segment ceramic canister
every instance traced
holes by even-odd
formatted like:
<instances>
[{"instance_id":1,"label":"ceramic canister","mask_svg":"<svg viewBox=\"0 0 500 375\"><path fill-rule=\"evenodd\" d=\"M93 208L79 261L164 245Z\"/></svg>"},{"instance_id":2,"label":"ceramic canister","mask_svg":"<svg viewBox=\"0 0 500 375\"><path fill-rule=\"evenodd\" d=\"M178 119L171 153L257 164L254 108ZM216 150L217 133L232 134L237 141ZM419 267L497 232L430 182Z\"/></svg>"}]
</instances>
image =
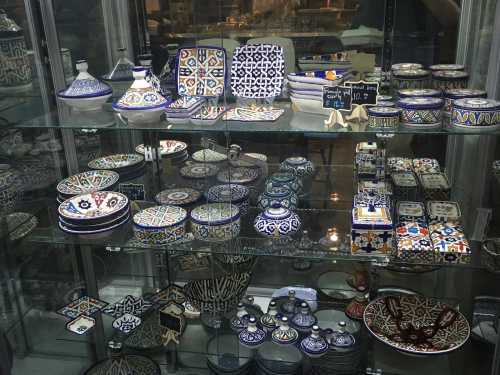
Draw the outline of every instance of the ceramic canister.
<instances>
[{"instance_id":1,"label":"ceramic canister","mask_svg":"<svg viewBox=\"0 0 500 375\"><path fill-rule=\"evenodd\" d=\"M432 87L436 89L446 90L448 89L452 89L467 88L469 75L468 73L462 71L452 70L444 70L442 71L436 71L432 73Z\"/></svg>"},{"instance_id":2,"label":"ceramic canister","mask_svg":"<svg viewBox=\"0 0 500 375\"><path fill-rule=\"evenodd\" d=\"M426 70L420 69L411 69L407 70L397 70L392 72L392 85L394 92L404 89L423 89L428 87L430 76L430 72Z\"/></svg>"},{"instance_id":3,"label":"ceramic canister","mask_svg":"<svg viewBox=\"0 0 500 375\"><path fill-rule=\"evenodd\" d=\"M423 69L423 65L418 63L396 63L391 66L391 70L393 71L408 70L412 70Z\"/></svg>"},{"instance_id":4,"label":"ceramic canister","mask_svg":"<svg viewBox=\"0 0 500 375\"><path fill-rule=\"evenodd\" d=\"M444 107L444 115L451 116L452 109L452 105L454 101L459 99L474 98L486 98L487 94L485 90L471 89L449 89L444 91L444 101L445 99Z\"/></svg>"},{"instance_id":5,"label":"ceramic canister","mask_svg":"<svg viewBox=\"0 0 500 375\"><path fill-rule=\"evenodd\" d=\"M440 128L442 124L442 110L444 103L443 99L437 98L403 98L398 101L398 105L401 109L401 122L408 127L415 127L429 129Z\"/></svg>"},{"instance_id":6,"label":"ceramic canister","mask_svg":"<svg viewBox=\"0 0 500 375\"><path fill-rule=\"evenodd\" d=\"M377 106L368 108L368 127L373 128L391 130L397 129L399 125L400 112L401 112L399 108L387 107L381 107Z\"/></svg>"},{"instance_id":7,"label":"ceramic canister","mask_svg":"<svg viewBox=\"0 0 500 375\"><path fill-rule=\"evenodd\" d=\"M256 231L264 237L277 238L291 236L299 231L301 224L299 216L286 208L279 206L274 206L257 215L254 221L254 227Z\"/></svg>"},{"instance_id":8,"label":"ceramic canister","mask_svg":"<svg viewBox=\"0 0 500 375\"><path fill-rule=\"evenodd\" d=\"M452 112L451 121L452 125L456 127L469 129L490 130L500 127L500 102L491 99L477 98L468 98L464 99L459 99L454 101L452 107Z\"/></svg>"},{"instance_id":9,"label":"ceramic canister","mask_svg":"<svg viewBox=\"0 0 500 375\"><path fill-rule=\"evenodd\" d=\"M230 203L237 206L240 210L240 214L244 215L248 212L249 204L249 198L250 192L249 188L243 185L237 184L223 184L210 187L206 194L207 202L214 203Z\"/></svg>"},{"instance_id":10,"label":"ceramic canister","mask_svg":"<svg viewBox=\"0 0 500 375\"><path fill-rule=\"evenodd\" d=\"M442 92L441 90L433 89L402 89L404 90L399 90L398 93L399 98L416 97L434 97L441 98L442 96Z\"/></svg>"},{"instance_id":11,"label":"ceramic canister","mask_svg":"<svg viewBox=\"0 0 500 375\"><path fill-rule=\"evenodd\" d=\"M433 65L429 66L429 68L432 72L439 71L461 71L465 70L465 66L460 64L435 64L437 65Z\"/></svg>"},{"instance_id":12,"label":"ceramic canister","mask_svg":"<svg viewBox=\"0 0 500 375\"><path fill-rule=\"evenodd\" d=\"M283 173L279 172L271 175L271 176L266 182L266 189L272 187L286 187L288 188L297 195L301 193L303 185L301 180L295 174L291 173Z\"/></svg>"},{"instance_id":13,"label":"ceramic canister","mask_svg":"<svg viewBox=\"0 0 500 375\"><path fill-rule=\"evenodd\" d=\"M257 204L259 209L264 210L271 207L275 205L280 205L290 210L296 210L299 202L297 195L288 188L284 186L280 187L272 187L265 188L265 190L258 198L258 202Z\"/></svg>"},{"instance_id":14,"label":"ceramic canister","mask_svg":"<svg viewBox=\"0 0 500 375\"><path fill-rule=\"evenodd\" d=\"M240 211L237 206L229 203L208 203L195 208L191 213L191 227L194 237L199 240L210 242L221 242L230 240L236 237L240 231Z\"/></svg>"},{"instance_id":15,"label":"ceramic canister","mask_svg":"<svg viewBox=\"0 0 500 375\"><path fill-rule=\"evenodd\" d=\"M294 173L297 177L309 177L315 174L315 168L312 162L303 157L290 157L284 160L280 165L280 171L285 172L290 172Z\"/></svg>"},{"instance_id":16,"label":"ceramic canister","mask_svg":"<svg viewBox=\"0 0 500 375\"><path fill-rule=\"evenodd\" d=\"M180 207L164 205L147 208L134 215L133 220L134 224L133 228L135 238L143 243L152 244L162 244L174 242L184 236L185 232L185 226L187 218L187 211Z\"/></svg>"}]
</instances>

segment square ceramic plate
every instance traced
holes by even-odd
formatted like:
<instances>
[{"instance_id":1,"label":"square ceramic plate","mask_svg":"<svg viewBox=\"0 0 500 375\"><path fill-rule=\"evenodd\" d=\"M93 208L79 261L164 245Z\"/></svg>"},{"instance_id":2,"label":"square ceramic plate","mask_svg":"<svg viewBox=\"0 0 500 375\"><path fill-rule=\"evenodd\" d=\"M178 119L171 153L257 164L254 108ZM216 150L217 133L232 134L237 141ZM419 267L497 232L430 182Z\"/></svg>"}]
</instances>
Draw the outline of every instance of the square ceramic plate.
<instances>
[{"instance_id":1,"label":"square ceramic plate","mask_svg":"<svg viewBox=\"0 0 500 375\"><path fill-rule=\"evenodd\" d=\"M275 121L284 113L284 109L274 108L269 109L261 108L254 109L252 108L234 108L224 113L224 121L239 121L246 122L250 121L255 122Z\"/></svg>"},{"instance_id":2,"label":"square ceramic plate","mask_svg":"<svg viewBox=\"0 0 500 375\"><path fill-rule=\"evenodd\" d=\"M152 306L151 302L146 301L141 297L135 297L131 295L127 295L120 301L110 305L102 311L103 313L118 318L126 314L132 314L130 315L140 316L147 312Z\"/></svg>"},{"instance_id":3,"label":"square ceramic plate","mask_svg":"<svg viewBox=\"0 0 500 375\"><path fill-rule=\"evenodd\" d=\"M450 190L450 185L447 176L443 173L424 173L419 176L423 190Z\"/></svg>"},{"instance_id":4,"label":"square ceramic plate","mask_svg":"<svg viewBox=\"0 0 500 375\"><path fill-rule=\"evenodd\" d=\"M67 305L58 310L57 313L66 317L74 319L81 315L92 315L96 313L106 307L108 303L92 298L88 296L85 296L73 301Z\"/></svg>"},{"instance_id":5,"label":"square ceramic plate","mask_svg":"<svg viewBox=\"0 0 500 375\"><path fill-rule=\"evenodd\" d=\"M88 331L95 326L95 319L91 317L83 315L81 315L66 324L66 329L70 331L79 335L83 335L84 334Z\"/></svg>"},{"instance_id":6,"label":"square ceramic plate","mask_svg":"<svg viewBox=\"0 0 500 375\"><path fill-rule=\"evenodd\" d=\"M395 186L401 188L416 188L418 185L417 181L413 172L394 172L392 175L392 179Z\"/></svg>"}]
</instances>

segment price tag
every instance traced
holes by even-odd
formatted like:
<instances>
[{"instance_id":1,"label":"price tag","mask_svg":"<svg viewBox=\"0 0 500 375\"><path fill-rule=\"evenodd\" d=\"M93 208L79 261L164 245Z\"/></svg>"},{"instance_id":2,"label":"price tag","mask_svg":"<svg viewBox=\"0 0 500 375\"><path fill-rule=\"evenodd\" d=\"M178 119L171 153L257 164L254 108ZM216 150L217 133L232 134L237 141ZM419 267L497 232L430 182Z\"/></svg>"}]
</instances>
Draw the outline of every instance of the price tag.
<instances>
[{"instance_id":1,"label":"price tag","mask_svg":"<svg viewBox=\"0 0 500 375\"><path fill-rule=\"evenodd\" d=\"M127 196L131 201L144 200L145 200L145 188L143 184L124 183L120 183L122 184L119 184L119 192Z\"/></svg>"},{"instance_id":2,"label":"price tag","mask_svg":"<svg viewBox=\"0 0 500 375\"><path fill-rule=\"evenodd\" d=\"M339 110L344 111L351 111L352 107L352 88L344 86L337 86L333 87L325 86L323 88L323 108L330 108Z\"/></svg>"},{"instance_id":3,"label":"price tag","mask_svg":"<svg viewBox=\"0 0 500 375\"><path fill-rule=\"evenodd\" d=\"M345 85L352 88L352 104L363 105L376 105L379 87L379 83L375 83L360 81L358 82L346 82Z\"/></svg>"}]
</instances>

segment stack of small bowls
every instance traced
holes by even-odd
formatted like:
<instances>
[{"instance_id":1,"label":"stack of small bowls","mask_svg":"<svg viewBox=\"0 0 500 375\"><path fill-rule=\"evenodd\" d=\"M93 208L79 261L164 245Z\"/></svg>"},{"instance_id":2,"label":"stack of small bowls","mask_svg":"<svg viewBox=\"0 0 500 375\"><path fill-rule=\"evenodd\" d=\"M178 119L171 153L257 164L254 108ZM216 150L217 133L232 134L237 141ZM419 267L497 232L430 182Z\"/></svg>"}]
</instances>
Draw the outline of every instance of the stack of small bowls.
<instances>
[{"instance_id":1,"label":"stack of small bowls","mask_svg":"<svg viewBox=\"0 0 500 375\"><path fill-rule=\"evenodd\" d=\"M121 193L109 191L101 191L77 195L66 200L60 204L58 209L60 229L67 233L81 235L93 235L107 232L117 228L126 223L130 217L130 208L129 199Z\"/></svg>"},{"instance_id":2,"label":"stack of small bowls","mask_svg":"<svg viewBox=\"0 0 500 375\"><path fill-rule=\"evenodd\" d=\"M160 140L159 151L161 155L161 159L170 161L170 163L174 165L178 165L183 163L189 158L188 151L188 146L185 142L174 140ZM136 152L142 155L146 154L145 153L145 145L140 143L135 149ZM152 157L155 159L155 155L153 153Z\"/></svg>"},{"instance_id":3,"label":"stack of small bowls","mask_svg":"<svg viewBox=\"0 0 500 375\"><path fill-rule=\"evenodd\" d=\"M145 171L145 161L143 155L133 154L116 154L98 158L93 160L88 163L88 168L95 170L106 170L113 171L119 174L120 178L119 182L127 181L143 175Z\"/></svg>"},{"instance_id":4,"label":"stack of small bowls","mask_svg":"<svg viewBox=\"0 0 500 375\"><path fill-rule=\"evenodd\" d=\"M73 175L59 182L56 188L58 193L57 201L59 204L68 199L77 195L99 191L113 190L119 180L119 174L115 172L106 170L92 170L89 171Z\"/></svg>"},{"instance_id":5,"label":"stack of small bowls","mask_svg":"<svg viewBox=\"0 0 500 375\"><path fill-rule=\"evenodd\" d=\"M133 220L134 225L133 228L135 238L140 242L151 245L157 245L175 242L184 237L186 222L188 214L186 210L180 207L164 205L166 206L156 206L145 209L134 215Z\"/></svg>"}]
</instances>

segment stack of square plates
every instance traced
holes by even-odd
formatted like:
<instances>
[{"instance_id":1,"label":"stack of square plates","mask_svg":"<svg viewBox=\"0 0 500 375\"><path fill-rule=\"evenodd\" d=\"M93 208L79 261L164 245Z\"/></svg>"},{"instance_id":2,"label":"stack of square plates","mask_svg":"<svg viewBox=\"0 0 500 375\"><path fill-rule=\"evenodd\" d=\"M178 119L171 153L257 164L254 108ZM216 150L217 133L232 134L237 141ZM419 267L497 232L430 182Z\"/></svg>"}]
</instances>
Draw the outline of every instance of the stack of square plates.
<instances>
[{"instance_id":1,"label":"stack of square plates","mask_svg":"<svg viewBox=\"0 0 500 375\"><path fill-rule=\"evenodd\" d=\"M88 163L88 167L95 170L106 170L113 171L119 174L120 178L120 182L129 180L135 178L144 174L145 168L145 160L142 155L134 154L115 154L92 160Z\"/></svg>"},{"instance_id":2,"label":"stack of square plates","mask_svg":"<svg viewBox=\"0 0 500 375\"><path fill-rule=\"evenodd\" d=\"M83 194L72 197L66 200L60 204L58 209L60 229L68 233L81 235L102 233L117 228L127 222L130 217L130 208L129 199L123 194L116 192L101 191Z\"/></svg>"},{"instance_id":3,"label":"stack of square plates","mask_svg":"<svg viewBox=\"0 0 500 375\"><path fill-rule=\"evenodd\" d=\"M205 101L203 98L187 96L183 96L172 103L166 107L166 112L167 120L173 124L180 123L185 123L190 121L190 118L194 115L200 110L202 105Z\"/></svg>"},{"instance_id":4,"label":"stack of square plates","mask_svg":"<svg viewBox=\"0 0 500 375\"><path fill-rule=\"evenodd\" d=\"M176 165L184 163L189 157L188 150L187 151L188 146L185 142L174 140L160 140L159 152L161 155L161 159L165 160L169 160L172 164ZM143 155L145 154L145 148L144 144L139 144L135 149L136 152Z\"/></svg>"},{"instance_id":5,"label":"stack of square plates","mask_svg":"<svg viewBox=\"0 0 500 375\"><path fill-rule=\"evenodd\" d=\"M117 183L120 177L119 174L113 171L105 170L93 170L73 175L59 182L56 188L58 193L57 201L60 203L76 195L84 194L98 191L113 190Z\"/></svg>"}]
</instances>

